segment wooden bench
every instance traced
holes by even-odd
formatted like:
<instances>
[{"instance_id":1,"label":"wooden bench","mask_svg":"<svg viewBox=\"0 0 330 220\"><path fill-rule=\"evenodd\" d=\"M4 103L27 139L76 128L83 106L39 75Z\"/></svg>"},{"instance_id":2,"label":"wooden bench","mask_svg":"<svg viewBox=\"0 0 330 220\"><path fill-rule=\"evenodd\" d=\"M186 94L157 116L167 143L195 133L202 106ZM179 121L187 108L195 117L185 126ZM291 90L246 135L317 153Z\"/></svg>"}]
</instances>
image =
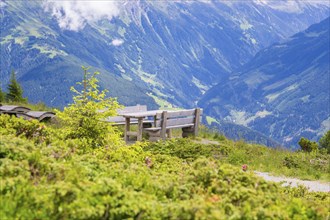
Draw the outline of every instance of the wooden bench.
<instances>
[{"instance_id":1,"label":"wooden bench","mask_svg":"<svg viewBox=\"0 0 330 220\"><path fill-rule=\"evenodd\" d=\"M202 110L198 108L195 109L175 111L164 111L161 113L157 113L155 119L154 123L154 127L144 128L144 131L149 134L149 141L155 141L161 139L165 140L167 135L170 139L171 135L171 129L178 128L182 128L182 136L187 137L191 135L196 136L198 135L198 129L200 122L200 117L202 113Z\"/></svg>"},{"instance_id":2,"label":"wooden bench","mask_svg":"<svg viewBox=\"0 0 330 220\"><path fill-rule=\"evenodd\" d=\"M128 113L144 112L147 111L147 106L145 105L138 105L134 106L128 106L123 109L118 109L117 112L118 116L112 116L105 119L106 122L112 122L114 126L115 125L125 125L126 119L121 115ZM130 124L138 124L138 120L136 119L132 119L130 122ZM145 120L144 119L144 124L149 124L153 121Z\"/></svg>"}]
</instances>

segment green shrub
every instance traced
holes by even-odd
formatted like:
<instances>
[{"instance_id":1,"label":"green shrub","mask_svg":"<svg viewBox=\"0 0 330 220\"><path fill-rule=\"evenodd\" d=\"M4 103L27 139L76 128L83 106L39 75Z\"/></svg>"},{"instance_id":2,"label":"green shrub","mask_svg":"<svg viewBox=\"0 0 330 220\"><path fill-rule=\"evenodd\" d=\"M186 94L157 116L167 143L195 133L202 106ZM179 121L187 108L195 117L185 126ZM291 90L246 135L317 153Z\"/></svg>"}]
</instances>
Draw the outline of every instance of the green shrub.
<instances>
[{"instance_id":1,"label":"green shrub","mask_svg":"<svg viewBox=\"0 0 330 220\"><path fill-rule=\"evenodd\" d=\"M321 150L322 149L326 149L327 153L330 154L330 130L328 130L322 137L319 141L320 145Z\"/></svg>"},{"instance_id":2,"label":"green shrub","mask_svg":"<svg viewBox=\"0 0 330 220\"><path fill-rule=\"evenodd\" d=\"M5 101L5 97L7 95L3 92L1 86L0 89L0 103Z\"/></svg>"},{"instance_id":3,"label":"green shrub","mask_svg":"<svg viewBox=\"0 0 330 220\"><path fill-rule=\"evenodd\" d=\"M5 114L1 114L0 117L0 126L2 129L0 130L0 134L13 134L17 136L23 136L29 139L33 139L36 143L40 143L44 142L48 143L50 139L50 132L49 130L44 123L42 123L37 120L26 120L22 118L19 118Z\"/></svg>"},{"instance_id":4,"label":"green shrub","mask_svg":"<svg viewBox=\"0 0 330 220\"><path fill-rule=\"evenodd\" d=\"M288 168L290 169L293 168L300 168L301 166L299 162L299 158L295 155L287 155L289 156L285 156L283 161L283 165Z\"/></svg>"},{"instance_id":5,"label":"green shrub","mask_svg":"<svg viewBox=\"0 0 330 220\"><path fill-rule=\"evenodd\" d=\"M63 126L62 131L62 135L64 139L80 139L87 144L83 147L91 147L93 148L102 146L108 143L116 145L121 143L120 135L116 127L104 121L107 117L116 115L117 114L116 110L121 107L115 98L105 98L107 90L99 91L98 80L95 76L99 74L98 71L91 75L88 71L87 73L88 68L83 67L84 71L84 78L82 82L78 84L83 86L83 90L79 91L72 87L71 89L76 95L74 98L74 103L64 108L64 112L57 111L57 117Z\"/></svg>"},{"instance_id":6,"label":"green shrub","mask_svg":"<svg viewBox=\"0 0 330 220\"><path fill-rule=\"evenodd\" d=\"M276 184L267 182L249 172L243 172L237 167L215 160L208 156L183 156L183 149L176 155L181 155L182 159L168 154L173 145L196 144L188 140L181 142L173 141L170 147L156 154L156 148L148 148L147 143L121 147L99 147L86 152L81 150L80 142L76 140L57 140L47 145L37 145L32 141L9 135L2 135L0 139L0 173L1 181L0 190L1 202L0 211L3 219L182 219L326 219L329 211L327 204L329 197L327 193L317 195L304 191L285 190ZM202 152L209 155L209 150L204 151L202 147L186 147L196 149L196 154ZM148 166L145 161L147 156L154 166ZM164 142L157 146L166 146ZM212 150L219 149L212 146Z\"/></svg>"},{"instance_id":7,"label":"green shrub","mask_svg":"<svg viewBox=\"0 0 330 220\"><path fill-rule=\"evenodd\" d=\"M307 152L311 152L319 150L318 149L318 144L315 142L313 142L303 137L302 137L298 143L303 151Z\"/></svg>"}]
</instances>

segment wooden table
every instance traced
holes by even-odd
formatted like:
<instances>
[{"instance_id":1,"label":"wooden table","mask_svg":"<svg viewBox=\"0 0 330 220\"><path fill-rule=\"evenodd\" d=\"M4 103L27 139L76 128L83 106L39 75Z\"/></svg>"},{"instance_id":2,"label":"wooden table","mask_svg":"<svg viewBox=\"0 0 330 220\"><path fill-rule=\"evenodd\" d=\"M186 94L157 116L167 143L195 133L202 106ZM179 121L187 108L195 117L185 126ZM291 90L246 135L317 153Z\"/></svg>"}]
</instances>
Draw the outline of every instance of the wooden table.
<instances>
[{"instance_id":1,"label":"wooden table","mask_svg":"<svg viewBox=\"0 0 330 220\"><path fill-rule=\"evenodd\" d=\"M129 136L135 136L137 137L137 141L141 141L142 139L143 123L147 116L148 117L153 117L154 119L154 121L157 114L157 113L161 113L164 111L162 110L154 110L150 111L146 111L133 113L125 113L119 114L125 118L125 124L124 139L127 143L129 139ZM131 118L139 119L138 120L138 127L137 132L130 131L130 122Z\"/></svg>"}]
</instances>

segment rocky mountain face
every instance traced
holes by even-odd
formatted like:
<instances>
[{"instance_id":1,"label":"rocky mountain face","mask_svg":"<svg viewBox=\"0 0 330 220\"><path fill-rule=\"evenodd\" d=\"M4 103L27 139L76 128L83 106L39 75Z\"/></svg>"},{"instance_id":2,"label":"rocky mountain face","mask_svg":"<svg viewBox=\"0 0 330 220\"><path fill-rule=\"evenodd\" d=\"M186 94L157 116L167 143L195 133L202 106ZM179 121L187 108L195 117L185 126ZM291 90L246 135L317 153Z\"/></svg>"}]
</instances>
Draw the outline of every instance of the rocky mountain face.
<instances>
[{"instance_id":1,"label":"rocky mountain face","mask_svg":"<svg viewBox=\"0 0 330 220\"><path fill-rule=\"evenodd\" d=\"M216 121L224 118L228 119L225 127L230 130L239 130L243 136L257 136L261 133L271 136L279 140L283 137L294 140L293 135L285 132L294 127L288 124L286 129L281 129L270 123L262 125L258 123L259 119L270 119L270 115L274 117L282 112L283 104L280 110L258 108L259 105L247 105L237 107L231 96L224 101L214 97L227 97L222 95L226 90L215 94L221 86L240 78L244 71L241 67L248 62L261 50L277 42L283 41L294 34L305 29L312 24L319 22L329 15L329 5L324 1L295 1L281 0L277 2L264 0L232 1L147 1L143 0L131 1L47 1L22 1L0 0L0 46L1 52L0 85L4 91L10 77L11 70L15 70L18 78L30 102L45 102L48 106L62 107L73 101L69 88L82 78L82 66L92 66L91 71L101 71L99 76L102 88L108 89L111 96L118 97L119 102L125 105L146 104L151 109L161 107L194 107L201 98L200 104ZM265 101L260 102L272 107L279 100L276 95L282 91L282 86L273 86L268 95L276 94ZM261 77L272 77L254 71L250 79L259 81ZM258 95L250 100L259 100L261 91L257 89L251 93L243 93L244 97L251 95ZM255 119L241 123L237 118L249 118L251 114L257 114ZM306 94L303 99L307 103L314 99ZM217 107L225 103L233 107L227 108ZM295 63L304 69L305 63ZM285 72L285 74L298 74L295 72ZM291 123L298 119L294 116ZM315 124L310 129L317 129ZM273 54L269 53L269 61ZM269 62L266 58L261 62ZM232 125L234 121L240 125ZM277 129L280 134L275 136ZM259 130L256 133L251 128ZM268 139L265 143L273 142Z\"/></svg>"},{"instance_id":2,"label":"rocky mountain face","mask_svg":"<svg viewBox=\"0 0 330 220\"><path fill-rule=\"evenodd\" d=\"M110 94L117 97L121 103L128 105L139 103L149 105L152 109L158 105L167 106L189 107L194 106L203 93L218 82L223 82L232 72L250 60L259 50L291 35L324 18L329 12L329 7L323 4L304 4L296 2L295 8L287 5L287 0L275 6L264 1L235 2L223 1L182 1L123 1L115 3L86 3L71 1L67 3L46 1L42 2L32 1L17 1L1 0L1 68L0 75L3 89L5 89L12 69L17 72L18 80L23 86L26 96L33 102L43 101L48 105L62 107L72 101L69 87L82 78L81 65L90 66L102 73L101 78L102 87L110 90ZM108 4L109 10L101 7L96 4ZM110 10L114 15L109 17Z\"/></svg>"},{"instance_id":3,"label":"rocky mountain face","mask_svg":"<svg viewBox=\"0 0 330 220\"><path fill-rule=\"evenodd\" d=\"M294 146L302 136L316 140L326 131L330 129L330 59L329 55L330 51L330 17L319 23L312 25L305 31L295 34L287 40L262 50L249 62L242 67L237 72L232 74L226 83L220 83L208 91L198 104L204 107L205 112L215 118L222 118L227 122L232 122L246 126L276 140L280 141L284 146ZM221 123L215 123L221 128Z\"/></svg>"}]
</instances>

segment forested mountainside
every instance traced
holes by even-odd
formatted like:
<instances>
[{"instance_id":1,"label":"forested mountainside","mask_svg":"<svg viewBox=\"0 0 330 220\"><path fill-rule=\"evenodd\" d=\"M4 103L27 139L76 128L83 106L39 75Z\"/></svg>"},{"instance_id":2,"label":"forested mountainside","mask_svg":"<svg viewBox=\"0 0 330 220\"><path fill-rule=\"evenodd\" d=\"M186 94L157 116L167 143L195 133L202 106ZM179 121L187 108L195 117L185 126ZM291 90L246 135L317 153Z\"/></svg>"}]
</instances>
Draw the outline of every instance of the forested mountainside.
<instances>
[{"instance_id":1,"label":"forested mountainside","mask_svg":"<svg viewBox=\"0 0 330 220\"><path fill-rule=\"evenodd\" d=\"M69 87L82 77L81 65L90 66L101 72L102 87L109 89L112 96L116 96L121 103L128 105L139 103L149 105L152 109L158 105L174 105L180 107L189 107L194 105L201 95L217 82L222 82L231 72L247 62L261 49L304 29L326 17L329 12L329 6L324 4L297 2L292 6L285 1L275 4L258 1L241 2L217 1L200 2L196 1L155 1L126 1L76 4L75 0L67 3L44 1L13 1L3 0L0 5L1 13L1 65L0 76L3 89L5 89L12 69L16 71L18 79L30 101L34 102L43 101L48 105L62 107L72 101Z\"/></svg>"},{"instance_id":2,"label":"forested mountainside","mask_svg":"<svg viewBox=\"0 0 330 220\"><path fill-rule=\"evenodd\" d=\"M326 131L330 129L330 78L329 54L330 48L329 30L330 26L330 17L310 27L306 30L296 34L281 43L277 43L261 51L251 60L230 77L228 82L219 84L208 91L198 104L205 107L205 112L215 118L222 118L228 122L232 122L246 126L262 133L288 146L296 144L301 136L316 140Z\"/></svg>"}]
</instances>

